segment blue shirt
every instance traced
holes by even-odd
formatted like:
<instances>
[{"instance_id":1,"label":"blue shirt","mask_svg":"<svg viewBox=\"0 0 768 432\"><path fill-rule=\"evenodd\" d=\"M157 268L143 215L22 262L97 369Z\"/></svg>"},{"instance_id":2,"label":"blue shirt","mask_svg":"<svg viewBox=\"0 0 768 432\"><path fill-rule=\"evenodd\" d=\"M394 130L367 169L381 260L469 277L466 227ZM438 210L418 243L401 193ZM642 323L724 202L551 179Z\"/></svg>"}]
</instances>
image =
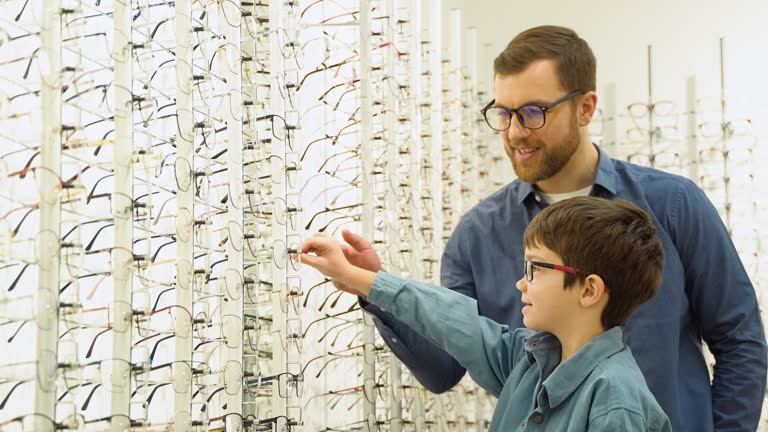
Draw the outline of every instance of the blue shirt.
<instances>
[{"instance_id":1,"label":"blue shirt","mask_svg":"<svg viewBox=\"0 0 768 432\"><path fill-rule=\"evenodd\" d=\"M767 360L766 343L755 292L726 229L714 207L699 187L682 177L612 159L599 149L598 169L591 195L609 198L622 198L648 211L656 224L665 250L663 280L657 295L638 309L624 327L624 341L630 347L650 389L672 422L675 431L707 432L716 430L754 431L758 425L765 388ZM441 285L477 300L478 313L512 328L523 328L520 293L513 284L523 276L523 254L522 236L527 224L548 204L538 199L532 185L516 180L493 194L470 210L460 221L447 244L442 258ZM427 389L438 394L452 388L464 375L465 369L449 355L388 314L370 304L364 308L374 314L377 327L392 351ZM702 339L706 341L717 362L711 384L701 347Z\"/></svg>"},{"instance_id":2,"label":"blue shirt","mask_svg":"<svg viewBox=\"0 0 768 432\"><path fill-rule=\"evenodd\" d=\"M499 399L488 431L607 431L648 431L671 432L671 424L651 393L629 349L622 341L622 328L615 327L599 335L561 364L561 343L550 333L537 333L524 328L515 330L479 315L476 300L447 289L396 277L386 273L378 273L368 299L452 355L470 374L479 385Z\"/></svg>"}]
</instances>

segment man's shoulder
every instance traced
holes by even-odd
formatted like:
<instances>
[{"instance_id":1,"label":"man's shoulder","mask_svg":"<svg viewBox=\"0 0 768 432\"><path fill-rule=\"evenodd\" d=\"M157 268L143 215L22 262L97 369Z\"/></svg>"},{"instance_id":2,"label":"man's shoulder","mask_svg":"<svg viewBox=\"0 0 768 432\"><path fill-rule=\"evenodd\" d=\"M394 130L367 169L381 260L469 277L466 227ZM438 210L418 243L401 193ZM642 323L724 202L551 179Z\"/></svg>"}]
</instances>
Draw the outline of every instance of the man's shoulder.
<instances>
[{"instance_id":1,"label":"man's shoulder","mask_svg":"<svg viewBox=\"0 0 768 432\"><path fill-rule=\"evenodd\" d=\"M520 180L516 179L500 188L476 204L467 211L462 218L463 221L486 223L491 219L496 220L512 213L521 211L522 206L518 204L518 195L521 184Z\"/></svg>"},{"instance_id":2,"label":"man's shoulder","mask_svg":"<svg viewBox=\"0 0 768 432\"><path fill-rule=\"evenodd\" d=\"M613 159L615 169L618 181L626 188L629 182L638 185L648 196L648 193L661 192L668 193L673 192L683 192L699 187L691 180L683 176L664 171L654 168L638 165L617 159Z\"/></svg>"},{"instance_id":3,"label":"man's shoulder","mask_svg":"<svg viewBox=\"0 0 768 432\"><path fill-rule=\"evenodd\" d=\"M507 256L519 250L522 243L522 235L527 225L527 220L523 213L523 208L518 202L519 181L516 180L500 188L466 211L461 217L458 223L454 228L445 246L442 269L450 269L451 265L445 265L447 257L455 266L459 260L465 264L482 256L487 257L481 261L490 262L502 255Z\"/></svg>"}]
</instances>

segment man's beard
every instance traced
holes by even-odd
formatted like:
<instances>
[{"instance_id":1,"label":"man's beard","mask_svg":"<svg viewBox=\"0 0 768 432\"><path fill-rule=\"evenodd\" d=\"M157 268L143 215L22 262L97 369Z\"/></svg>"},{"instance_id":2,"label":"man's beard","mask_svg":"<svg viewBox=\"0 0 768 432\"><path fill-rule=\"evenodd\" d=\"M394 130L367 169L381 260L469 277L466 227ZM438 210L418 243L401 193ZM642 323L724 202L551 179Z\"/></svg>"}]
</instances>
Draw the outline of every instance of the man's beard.
<instances>
[{"instance_id":1,"label":"man's beard","mask_svg":"<svg viewBox=\"0 0 768 432\"><path fill-rule=\"evenodd\" d=\"M512 150L513 154L510 155L515 173L520 180L532 184L549 179L558 173L568 162L576 151L579 145L579 130L577 121L575 117L568 134L562 142L558 145L552 146L552 149L540 142L526 143L522 148L539 148L538 154L531 160L519 160L515 154L516 150Z\"/></svg>"}]
</instances>

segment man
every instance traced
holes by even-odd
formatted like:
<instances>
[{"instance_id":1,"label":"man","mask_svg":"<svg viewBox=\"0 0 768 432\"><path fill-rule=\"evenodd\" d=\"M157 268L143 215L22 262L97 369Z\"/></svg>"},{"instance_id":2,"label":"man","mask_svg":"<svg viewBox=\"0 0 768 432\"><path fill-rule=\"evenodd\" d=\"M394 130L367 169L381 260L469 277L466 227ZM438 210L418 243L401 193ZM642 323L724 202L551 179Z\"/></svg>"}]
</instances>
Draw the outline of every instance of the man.
<instances>
[{"instance_id":1,"label":"man","mask_svg":"<svg viewBox=\"0 0 768 432\"><path fill-rule=\"evenodd\" d=\"M479 314L514 328L523 327L521 295L512 284L523 275L522 235L530 220L549 204L580 195L625 199L649 212L658 228L665 253L663 280L657 296L637 309L625 327L624 340L631 349L654 396L669 417L675 431L755 431L759 422L766 381L766 343L755 292L718 213L699 187L685 178L611 159L591 142L588 126L596 110L596 62L590 47L571 29L544 25L518 34L495 60L495 98L483 111L489 126L499 131L518 179L490 196L464 215L448 242L442 258L441 285L477 300ZM376 325L391 350L426 388L438 394L451 389L466 372L452 357L376 306L363 302L365 309L375 316ZM369 243L352 233L344 232L346 257L355 265L376 271L382 266ZM702 338L717 359L712 383L701 350Z\"/></svg>"}]
</instances>

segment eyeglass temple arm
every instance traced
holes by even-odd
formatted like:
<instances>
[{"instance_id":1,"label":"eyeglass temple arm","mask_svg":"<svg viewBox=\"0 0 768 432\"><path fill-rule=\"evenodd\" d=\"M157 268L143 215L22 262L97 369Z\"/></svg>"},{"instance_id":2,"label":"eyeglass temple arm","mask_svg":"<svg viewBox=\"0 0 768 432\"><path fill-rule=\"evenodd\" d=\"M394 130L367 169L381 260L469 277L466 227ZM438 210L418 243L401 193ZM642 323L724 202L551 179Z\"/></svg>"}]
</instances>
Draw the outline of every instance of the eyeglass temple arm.
<instances>
[{"instance_id":1,"label":"eyeglass temple arm","mask_svg":"<svg viewBox=\"0 0 768 432\"><path fill-rule=\"evenodd\" d=\"M495 104L495 99L492 100L479 111L484 114L485 112Z\"/></svg>"}]
</instances>

